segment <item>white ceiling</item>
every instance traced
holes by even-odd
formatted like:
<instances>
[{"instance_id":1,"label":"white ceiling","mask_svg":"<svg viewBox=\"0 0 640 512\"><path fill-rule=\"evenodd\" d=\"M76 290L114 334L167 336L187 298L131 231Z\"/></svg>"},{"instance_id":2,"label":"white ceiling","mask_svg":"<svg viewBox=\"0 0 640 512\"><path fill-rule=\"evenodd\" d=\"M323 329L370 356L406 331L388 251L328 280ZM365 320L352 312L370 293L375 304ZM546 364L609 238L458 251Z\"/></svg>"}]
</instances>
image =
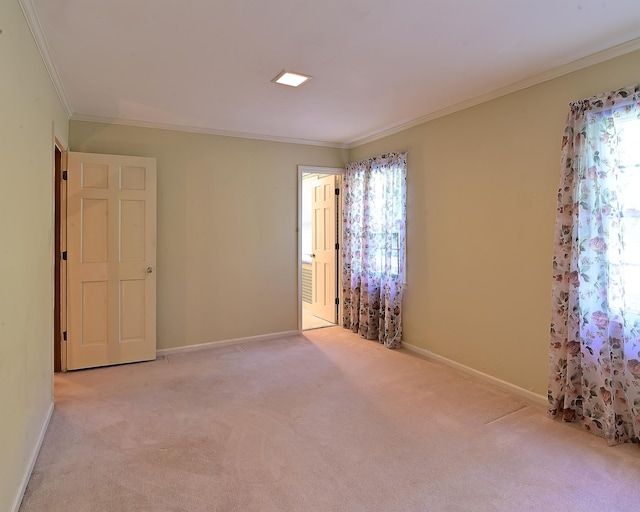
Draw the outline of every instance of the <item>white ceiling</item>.
<instances>
[{"instance_id":1,"label":"white ceiling","mask_svg":"<svg viewBox=\"0 0 640 512\"><path fill-rule=\"evenodd\" d=\"M603 50L631 41L623 50L640 48L640 0L99 0L20 0L56 84L72 119L94 119L272 139L295 139L334 144L351 144L487 94ZM313 79L296 90L270 82L283 68L312 75Z\"/></svg>"}]
</instances>

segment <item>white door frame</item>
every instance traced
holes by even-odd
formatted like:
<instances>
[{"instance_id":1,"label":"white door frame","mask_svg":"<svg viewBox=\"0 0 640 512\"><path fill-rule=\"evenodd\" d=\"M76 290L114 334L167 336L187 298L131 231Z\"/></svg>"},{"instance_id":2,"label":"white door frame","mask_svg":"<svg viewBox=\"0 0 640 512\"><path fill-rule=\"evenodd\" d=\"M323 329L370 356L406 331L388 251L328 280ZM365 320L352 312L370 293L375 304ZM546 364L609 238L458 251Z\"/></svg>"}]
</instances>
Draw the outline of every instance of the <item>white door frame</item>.
<instances>
[{"instance_id":1,"label":"white door frame","mask_svg":"<svg viewBox=\"0 0 640 512\"><path fill-rule=\"evenodd\" d=\"M298 332L302 334L302 183L304 174L330 174L344 176L345 168L325 167L298 165L298 201L297 224L297 273L298 293L297 304L298 326ZM338 208L337 214L338 228L337 236L340 244L342 244L342 208ZM342 263L341 252L339 249L336 270L337 277L342 274ZM343 302L342 291L342 286L338 285L337 290L340 306ZM342 194L343 179L340 179L339 186ZM338 309L338 325L340 325L340 309Z\"/></svg>"}]
</instances>

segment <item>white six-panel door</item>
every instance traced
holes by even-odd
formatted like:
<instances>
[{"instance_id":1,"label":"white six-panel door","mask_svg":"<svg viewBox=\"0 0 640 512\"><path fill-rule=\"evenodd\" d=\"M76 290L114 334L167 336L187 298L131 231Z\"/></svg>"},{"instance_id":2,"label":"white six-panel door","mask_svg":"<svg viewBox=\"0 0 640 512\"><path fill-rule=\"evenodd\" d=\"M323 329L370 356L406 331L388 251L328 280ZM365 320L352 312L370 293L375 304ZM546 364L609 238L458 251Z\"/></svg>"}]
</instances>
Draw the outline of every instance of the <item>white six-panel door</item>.
<instances>
[{"instance_id":1,"label":"white six-panel door","mask_svg":"<svg viewBox=\"0 0 640 512\"><path fill-rule=\"evenodd\" d=\"M68 156L67 219L68 316L67 335L67 369L76 369L155 359L156 355L156 160L151 158L69 152Z\"/></svg>"},{"instance_id":2,"label":"white six-panel door","mask_svg":"<svg viewBox=\"0 0 640 512\"><path fill-rule=\"evenodd\" d=\"M311 311L314 315L331 322L336 322L336 306L335 301L337 296L336 289L336 214L335 175L327 175L317 180L312 186L312 300Z\"/></svg>"}]
</instances>

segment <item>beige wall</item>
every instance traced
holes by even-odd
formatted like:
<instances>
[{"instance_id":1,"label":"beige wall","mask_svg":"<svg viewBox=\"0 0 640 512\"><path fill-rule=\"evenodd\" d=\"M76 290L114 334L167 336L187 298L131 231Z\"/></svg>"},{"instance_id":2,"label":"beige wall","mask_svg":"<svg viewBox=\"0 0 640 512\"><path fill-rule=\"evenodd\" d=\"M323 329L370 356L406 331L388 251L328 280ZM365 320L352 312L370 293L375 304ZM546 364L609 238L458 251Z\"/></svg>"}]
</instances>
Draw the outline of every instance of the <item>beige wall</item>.
<instances>
[{"instance_id":1,"label":"beige wall","mask_svg":"<svg viewBox=\"0 0 640 512\"><path fill-rule=\"evenodd\" d=\"M157 157L158 168L158 277L157 308L158 348L168 348L293 330L297 329L297 165L343 166L346 161L346 151L333 148L281 143L154 129L71 121L70 126L70 148L75 151Z\"/></svg>"},{"instance_id":2,"label":"beige wall","mask_svg":"<svg viewBox=\"0 0 640 512\"><path fill-rule=\"evenodd\" d=\"M351 150L349 159L357 160L391 151L408 150L408 282L404 321L405 341L546 397L546 385L550 307L550 277L557 187L559 180L560 143L569 102L640 81L640 51L627 55L421 125Z\"/></svg>"},{"instance_id":3,"label":"beige wall","mask_svg":"<svg viewBox=\"0 0 640 512\"><path fill-rule=\"evenodd\" d=\"M0 4L0 75L0 191L0 231L2 238L0 253L0 510L10 512L19 493L42 428L52 403L53 259L52 229L53 225L53 127L61 138L67 139L68 122L16 0L3 0Z\"/></svg>"}]
</instances>

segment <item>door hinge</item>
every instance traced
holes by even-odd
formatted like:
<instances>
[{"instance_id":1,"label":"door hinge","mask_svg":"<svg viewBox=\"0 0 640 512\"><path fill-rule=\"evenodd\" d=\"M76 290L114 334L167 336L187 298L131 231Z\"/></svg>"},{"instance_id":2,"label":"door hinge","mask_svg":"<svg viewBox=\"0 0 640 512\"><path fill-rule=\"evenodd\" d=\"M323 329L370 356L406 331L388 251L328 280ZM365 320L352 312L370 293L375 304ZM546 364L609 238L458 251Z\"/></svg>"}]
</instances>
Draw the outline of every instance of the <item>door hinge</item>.
<instances>
[{"instance_id":1,"label":"door hinge","mask_svg":"<svg viewBox=\"0 0 640 512\"><path fill-rule=\"evenodd\" d=\"M68 172L69 171L66 170L62 171L62 179L63 181L67 181L68 177Z\"/></svg>"},{"instance_id":2,"label":"door hinge","mask_svg":"<svg viewBox=\"0 0 640 512\"><path fill-rule=\"evenodd\" d=\"M335 298L335 305L339 305L339 298Z\"/></svg>"},{"instance_id":3,"label":"door hinge","mask_svg":"<svg viewBox=\"0 0 640 512\"><path fill-rule=\"evenodd\" d=\"M67 331L65 331L62 333L63 339L63 341L67 341Z\"/></svg>"},{"instance_id":4,"label":"door hinge","mask_svg":"<svg viewBox=\"0 0 640 512\"><path fill-rule=\"evenodd\" d=\"M339 250L339 243L336 242L335 245L335 249L338 250Z\"/></svg>"},{"instance_id":5,"label":"door hinge","mask_svg":"<svg viewBox=\"0 0 640 512\"><path fill-rule=\"evenodd\" d=\"M65 261L67 260L67 251L62 251L62 260Z\"/></svg>"},{"instance_id":6,"label":"door hinge","mask_svg":"<svg viewBox=\"0 0 640 512\"><path fill-rule=\"evenodd\" d=\"M338 188L335 189L335 194L336 196L340 195L340 189Z\"/></svg>"}]
</instances>

